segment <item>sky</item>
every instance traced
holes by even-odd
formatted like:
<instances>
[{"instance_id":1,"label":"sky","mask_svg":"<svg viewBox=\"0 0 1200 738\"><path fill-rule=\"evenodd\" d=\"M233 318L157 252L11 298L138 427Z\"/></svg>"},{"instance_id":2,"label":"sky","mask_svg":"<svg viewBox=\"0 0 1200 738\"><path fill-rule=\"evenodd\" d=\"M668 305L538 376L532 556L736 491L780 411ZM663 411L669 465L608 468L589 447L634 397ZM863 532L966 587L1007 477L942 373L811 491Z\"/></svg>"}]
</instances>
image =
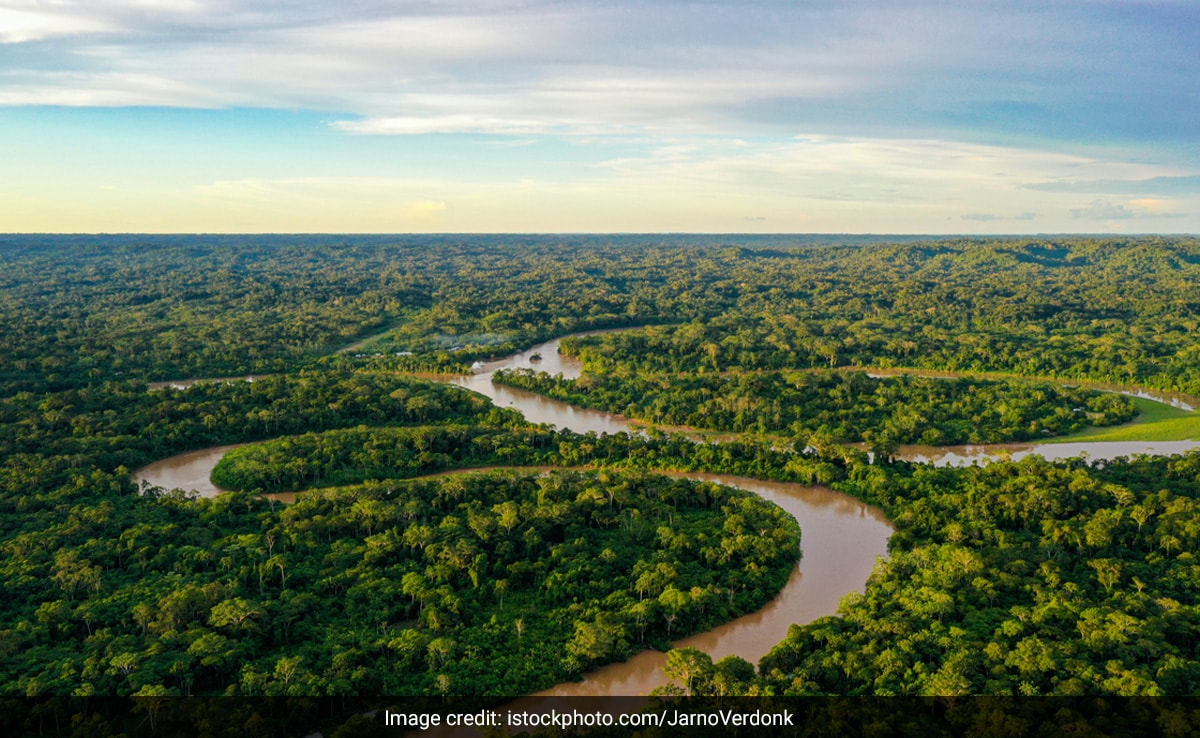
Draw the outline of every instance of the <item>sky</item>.
<instances>
[{"instance_id":1,"label":"sky","mask_svg":"<svg viewBox=\"0 0 1200 738\"><path fill-rule=\"evenodd\" d=\"M0 232L744 232L988 234L997 233L1200 233L1200 3L1195 0L740 1L399 0L0 0Z\"/></svg>"}]
</instances>

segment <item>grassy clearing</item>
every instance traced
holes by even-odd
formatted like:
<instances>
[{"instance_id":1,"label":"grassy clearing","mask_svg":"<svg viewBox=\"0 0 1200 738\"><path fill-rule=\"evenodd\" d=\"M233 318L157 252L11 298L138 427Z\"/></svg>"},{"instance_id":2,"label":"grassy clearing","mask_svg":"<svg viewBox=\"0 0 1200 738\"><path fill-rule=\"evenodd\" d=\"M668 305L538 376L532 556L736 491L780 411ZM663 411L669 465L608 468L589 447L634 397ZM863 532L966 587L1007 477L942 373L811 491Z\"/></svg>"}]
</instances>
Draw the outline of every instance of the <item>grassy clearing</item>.
<instances>
[{"instance_id":1,"label":"grassy clearing","mask_svg":"<svg viewBox=\"0 0 1200 738\"><path fill-rule=\"evenodd\" d=\"M1158 401L1135 397L1130 398L1138 410L1138 414L1132 422L1117 426L1089 429L1076 434L1047 440L1046 443L1056 443L1088 441L1161 441L1200 440L1200 413L1186 411Z\"/></svg>"}]
</instances>

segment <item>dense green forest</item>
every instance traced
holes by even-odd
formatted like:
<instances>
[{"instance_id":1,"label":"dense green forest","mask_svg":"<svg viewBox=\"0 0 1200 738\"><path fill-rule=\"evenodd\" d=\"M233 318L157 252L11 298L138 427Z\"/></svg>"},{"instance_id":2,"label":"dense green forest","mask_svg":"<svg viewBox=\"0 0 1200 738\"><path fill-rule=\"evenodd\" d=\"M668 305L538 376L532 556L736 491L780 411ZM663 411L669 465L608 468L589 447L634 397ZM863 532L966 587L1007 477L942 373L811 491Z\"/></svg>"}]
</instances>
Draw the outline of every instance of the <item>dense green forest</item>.
<instances>
[{"instance_id":1,"label":"dense green forest","mask_svg":"<svg viewBox=\"0 0 1200 738\"><path fill-rule=\"evenodd\" d=\"M1147 239L1129 242L1075 239L1054 243L1027 240L920 244L862 249L801 251L784 256L743 253L728 266L738 279L732 308L677 326L564 340L563 350L580 356L590 373L603 374L624 367L646 372L717 371L849 366L910 367L947 370L1008 372L1029 376L1100 380L1200 393L1198 322L1200 315L1200 241Z\"/></svg>"},{"instance_id":2,"label":"dense green forest","mask_svg":"<svg viewBox=\"0 0 1200 738\"><path fill-rule=\"evenodd\" d=\"M185 390L167 388L149 392L142 382L118 382L42 395L25 392L0 400L0 439L9 461L55 458L72 459L75 466L91 462L104 468L133 467L189 449L249 441L284 434L349 426L479 421L500 424L522 423L513 411L497 409L485 399L442 384L396 375L338 372L264 377L254 382L200 383Z\"/></svg>"},{"instance_id":3,"label":"dense green forest","mask_svg":"<svg viewBox=\"0 0 1200 738\"><path fill-rule=\"evenodd\" d=\"M1097 379L1200 393L1200 242L1196 239L1012 239L815 246L810 239L684 236L644 237L454 236L337 238L316 236L34 237L0 236L0 315L0 395L91 385L123 377L155 380L284 371L306 364L459 370L476 358L585 328L685 323L670 331L587 339L589 367L614 359L658 372L856 365L1004 371L1036 376ZM390 328L387 338L330 359L330 352Z\"/></svg>"},{"instance_id":4,"label":"dense green forest","mask_svg":"<svg viewBox=\"0 0 1200 738\"><path fill-rule=\"evenodd\" d=\"M878 378L859 372L810 371L797 373L770 371L727 375L693 374L648 375L628 370L602 374L585 374L575 381L527 369L497 371L493 381L540 393L572 404L600 409L657 424L743 433L773 433L817 439L817 443L869 442L882 450L901 444L972 444L1030 440L1075 432L1088 427L1118 424L1134 418L1134 404L1119 395L1044 383L914 377Z\"/></svg>"},{"instance_id":5,"label":"dense green forest","mask_svg":"<svg viewBox=\"0 0 1200 738\"><path fill-rule=\"evenodd\" d=\"M783 583L797 551L794 522L742 492L650 474L653 470L697 470L828 485L883 508L896 524L889 559L835 617L796 627L752 675L739 663L680 657L690 692L804 694L1193 694L1200 690L1200 594L1195 589L1200 455L1097 463L1028 461L949 470L868 457L840 441L944 443L1042 436L1129 419L1132 407L1119 396L1020 380L875 379L843 367L896 367L1113 382L1200 394L1200 241L1193 239L1012 239L823 244L783 237L4 237L0 238L0 687L3 695L167 693L307 694L496 693L534 688L763 605ZM584 363L582 380L510 375L506 381L651 421L747 434L708 443L662 434L597 436L533 426L478 396L410 372L465 371L471 362L574 331L611 327L641 328L563 341ZM180 451L244 442L216 471L232 492L212 500L134 487L129 470ZM152 390L147 381L268 373L264 378ZM416 478L446 470L490 466L562 468ZM258 491L311 489L289 507L259 497ZM482 669L479 653L504 653L503 671Z\"/></svg>"},{"instance_id":6,"label":"dense green forest","mask_svg":"<svg viewBox=\"0 0 1200 738\"><path fill-rule=\"evenodd\" d=\"M307 452L303 439L327 438L344 444L328 460L363 473L349 449L362 450L363 433L408 440L413 457L446 447L459 455L444 466L545 462L545 446L558 464L599 465L618 458L627 466L755 469L781 462L782 451L735 445L691 460L698 447L682 439L580 436L524 427L515 416L457 388L405 377L318 374L256 382L204 383L185 390L150 391L135 382L123 393L64 392L66 421L50 424L24 449L22 431L6 437L2 562L5 596L0 614L0 682L9 694L218 693L437 693L439 673L465 693L533 690L651 642L712 625L762 605L781 585L798 554L795 521L748 493L630 472L548 477L503 475L370 484L309 496L286 510L250 492L206 500L158 490L138 496L126 469L152 455L195 445L268 437L287 430L342 423L352 429L265 444ZM530 641L558 654L525 652L522 682L499 682L471 666L490 639L513 637L490 621L509 591L509 605L529 608ZM406 573L419 574L444 627L478 627L454 636L407 611L425 601L404 591L404 609L386 592L401 592ZM610 560L615 568L640 574L625 583L640 607L625 613L616 589L594 590L621 581L610 572L595 580L595 560ZM812 468L793 464L791 474L809 476L828 466L812 460ZM441 671L383 667L436 661ZM30 398L7 400L6 412L16 417ZM453 667L439 649L450 641L459 645ZM404 427L436 420L477 424ZM330 580L357 560L354 577ZM384 577L378 565L392 560L397 567ZM553 609L555 630L538 618ZM525 616L513 608L505 628Z\"/></svg>"},{"instance_id":7,"label":"dense green forest","mask_svg":"<svg viewBox=\"0 0 1200 738\"><path fill-rule=\"evenodd\" d=\"M782 694L1195 695L1200 689L1198 586L1200 578L1195 552L1200 544L1200 453L1181 457L1127 461L1098 467L1053 465L1039 459L958 470L919 468L880 468L841 483L842 489L885 506L897 524L888 561L875 572L865 595L848 597L841 616L798 627L762 662L762 688Z\"/></svg>"},{"instance_id":8,"label":"dense green forest","mask_svg":"<svg viewBox=\"0 0 1200 738\"><path fill-rule=\"evenodd\" d=\"M170 497L146 503L122 536L48 551L21 537L10 550L14 567L49 556L53 571L29 629L8 634L10 653L2 680L21 692L224 694L520 694L555 684L588 667L630 654L634 649L722 622L763 605L781 585L798 555L799 531L788 515L752 495L720 486L639 475L560 473L546 476L491 473L416 482L379 482L307 495L286 509L242 494L195 501ZM132 522L127 511L108 508L106 524Z\"/></svg>"}]
</instances>

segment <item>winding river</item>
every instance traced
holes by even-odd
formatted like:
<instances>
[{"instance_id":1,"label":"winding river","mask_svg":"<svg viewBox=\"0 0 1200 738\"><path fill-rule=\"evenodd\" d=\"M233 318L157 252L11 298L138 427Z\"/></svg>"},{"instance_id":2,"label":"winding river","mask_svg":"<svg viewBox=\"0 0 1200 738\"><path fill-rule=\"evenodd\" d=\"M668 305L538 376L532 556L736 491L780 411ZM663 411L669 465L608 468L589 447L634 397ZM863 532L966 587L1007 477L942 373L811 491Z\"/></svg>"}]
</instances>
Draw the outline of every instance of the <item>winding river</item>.
<instances>
[{"instance_id":1,"label":"winding river","mask_svg":"<svg viewBox=\"0 0 1200 738\"><path fill-rule=\"evenodd\" d=\"M788 626L836 613L839 600L852 591L861 592L877 558L885 555L891 527L881 510L829 489L711 474L687 474L679 476L718 482L751 491L779 505L798 520L802 531L802 557L781 593L763 609L702 634L678 641L675 645L697 647L716 659L735 654L754 664L787 635ZM577 432L637 432L639 427L616 415L572 406L523 390L492 384L492 374L499 368L532 368L571 378L580 376L579 361L558 353L558 338L497 361L476 366L476 374L446 380L490 397L497 406L514 408L534 423L548 423ZM999 458L1018 459L1033 452L1050 459L1087 455L1094 460L1141 453L1172 454L1200 447L1199 441L1147 443L1016 444L947 448L903 447L902 457L942 465L963 465ZM542 695L641 695L666 682L660 670L666 654L648 650L623 663L610 665L586 675L582 682L561 684ZM213 467L232 445L181 454L152 464L134 472L135 481L168 488L194 489L206 497L221 493L208 479Z\"/></svg>"}]
</instances>

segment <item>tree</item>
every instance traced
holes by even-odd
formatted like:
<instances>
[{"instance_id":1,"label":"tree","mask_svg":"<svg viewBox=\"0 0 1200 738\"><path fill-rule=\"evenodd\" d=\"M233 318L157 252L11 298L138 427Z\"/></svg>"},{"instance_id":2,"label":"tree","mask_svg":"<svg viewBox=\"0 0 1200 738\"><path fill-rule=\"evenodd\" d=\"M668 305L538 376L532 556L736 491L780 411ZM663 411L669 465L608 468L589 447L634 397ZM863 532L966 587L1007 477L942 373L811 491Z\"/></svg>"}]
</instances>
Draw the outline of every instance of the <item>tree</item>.
<instances>
[{"instance_id":1,"label":"tree","mask_svg":"<svg viewBox=\"0 0 1200 738\"><path fill-rule=\"evenodd\" d=\"M668 586L658 598L658 602L662 607L664 611L664 617L668 625L667 633L669 638L673 623L687 606L690 602L688 595L672 586Z\"/></svg>"},{"instance_id":2,"label":"tree","mask_svg":"<svg viewBox=\"0 0 1200 738\"><path fill-rule=\"evenodd\" d=\"M721 659L714 664L712 682L714 691L717 696L724 696L744 694L756 675L754 666L741 657L730 655Z\"/></svg>"},{"instance_id":3,"label":"tree","mask_svg":"<svg viewBox=\"0 0 1200 738\"><path fill-rule=\"evenodd\" d=\"M662 673L669 679L680 683L685 695L708 694L714 674L714 665L709 655L695 648L689 647L680 649L673 649L668 652Z\"/></svg>"},{"instance_id":4,"label":"tree","mask_svg":"<svg viewBox=\"0 0 1200 738\"><path fill-rule=\"evenodd\" d=\"M581 621L575 623L575 633L571 640L567 643L566 650L569 655L573 657L580 668L585 668L592 663L607 659L613 650L615 643L614 635L609 628L604 627L597 623L590 623Z\"/></svg>"},{"instance_id":5,"label":"tree","mask_svg":"<svg viewBox=\"0 0 1200 738\"><path fill-rule=\"evenodd\" d=\"M226 599L212 607L210 614L209 623L215 627L231 627L238 630L250 627L250 620L260 616L260 609L248 600L241 598Z\"/></svg>"}]
</instances>

